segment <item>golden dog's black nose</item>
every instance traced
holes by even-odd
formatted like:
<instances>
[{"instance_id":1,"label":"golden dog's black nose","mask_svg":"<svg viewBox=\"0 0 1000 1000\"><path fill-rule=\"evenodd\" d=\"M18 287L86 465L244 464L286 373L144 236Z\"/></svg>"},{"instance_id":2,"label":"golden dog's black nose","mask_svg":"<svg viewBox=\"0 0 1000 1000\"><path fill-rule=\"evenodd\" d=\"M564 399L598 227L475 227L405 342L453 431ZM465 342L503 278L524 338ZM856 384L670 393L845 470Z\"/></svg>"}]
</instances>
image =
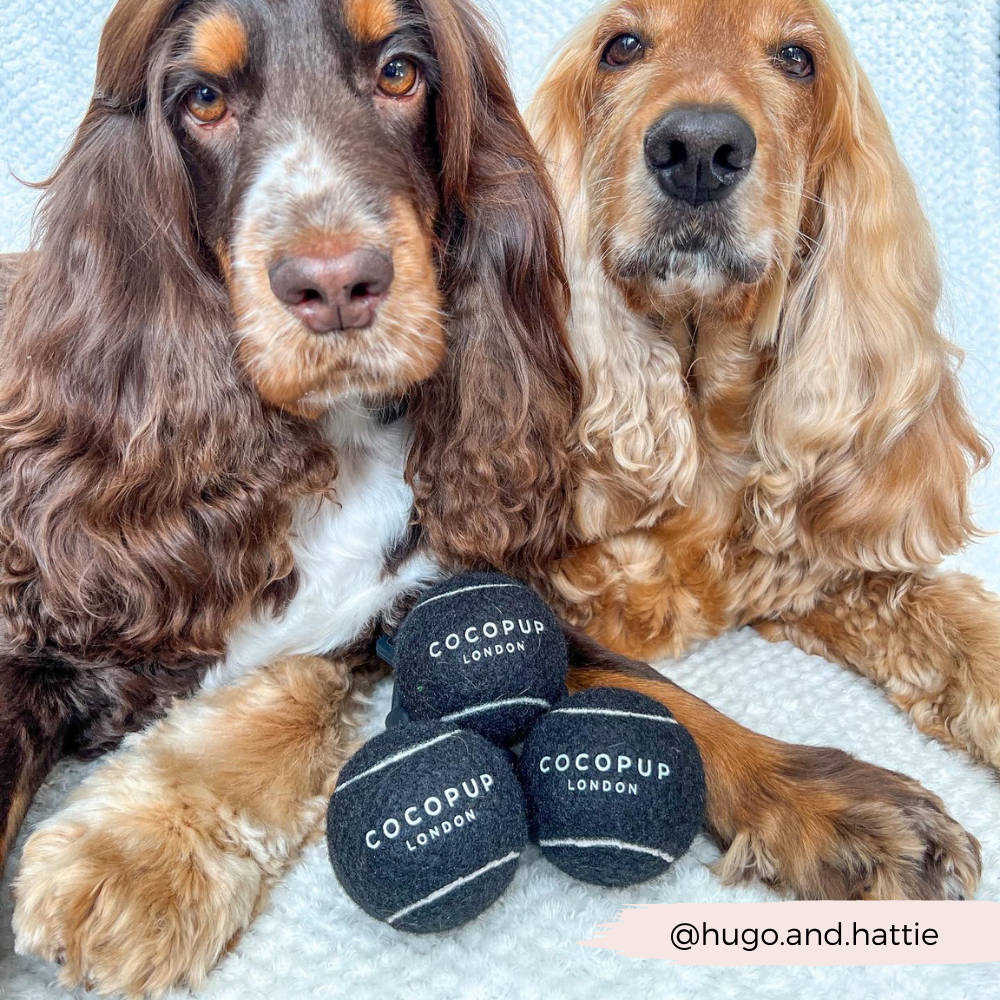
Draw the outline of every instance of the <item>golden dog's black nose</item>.
<instances>
[{"instance_id":1,"label":"golden dog's black nose","mask_svg":"<svg viewBox=\"0 0 1000 1000\"><path fill-rule=\"evenodd\" d=\"M666 195L696 207L722 199L732 192L749 170L756 151L756 136L748 122L737 113L723 109L691 107L674 109L662 117L647 133L645 140L646 161Z\"/></svg>"}]
</instances>

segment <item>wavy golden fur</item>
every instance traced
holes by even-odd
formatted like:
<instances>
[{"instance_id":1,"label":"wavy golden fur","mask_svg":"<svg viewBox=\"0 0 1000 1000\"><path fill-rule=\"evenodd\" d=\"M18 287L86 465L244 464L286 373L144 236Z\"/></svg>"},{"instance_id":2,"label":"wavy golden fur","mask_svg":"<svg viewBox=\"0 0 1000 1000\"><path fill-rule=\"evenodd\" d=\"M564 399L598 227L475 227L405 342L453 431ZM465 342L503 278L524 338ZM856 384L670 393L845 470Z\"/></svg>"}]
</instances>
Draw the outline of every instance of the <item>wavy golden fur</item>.
<instances>
[{"instance_id":1,"label":"wavy golden fur","mask_svg":"<svg viewBox=\"0 0 1000 1000\"><path fill-rule=\"evenodd\" d=\"M612 647L640 657L679 652L697 639L749 623L844 663L881 683L922 729L985 760L1000 765L1000 604L973 579L933 568L976 534L968 497L969 476L988 459L988 449L962 406L956 371L959 353L936 326L941 283L931 233L871 85L822 0L671 0L635 0L610 4L581 26L562 48L529 113L534 132L554 175L566 220L568 264L574 297L570 332L585 388L573 441L584 479L574 513L581 544L554 572L551 592L569 616ZM672 110L691 108L737 114L756 134L756 153L734 189L722 199L692 206L666 196L647 153L649 138ZM811 54L813 73L796 78L780 62L788 45ZM626 65L608 65L607 46L624 34L639 40Z\"/></svg>"}]
</instances>

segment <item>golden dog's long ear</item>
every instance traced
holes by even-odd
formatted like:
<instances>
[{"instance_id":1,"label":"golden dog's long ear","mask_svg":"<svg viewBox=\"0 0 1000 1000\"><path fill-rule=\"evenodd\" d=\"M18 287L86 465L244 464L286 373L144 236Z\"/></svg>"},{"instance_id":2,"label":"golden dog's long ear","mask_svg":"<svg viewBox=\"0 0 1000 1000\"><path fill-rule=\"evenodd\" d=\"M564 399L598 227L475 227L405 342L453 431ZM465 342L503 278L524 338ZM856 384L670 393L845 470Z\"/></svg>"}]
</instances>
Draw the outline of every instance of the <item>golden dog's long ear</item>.
<instances>
[{"instance_id":1,"label":"golden dog's long ear","mask_svg":"<svg viewBox=\"0 0 1000 1000\"><path fill-rule=\"evenodd\" d=\"M615 136L592 126L591 113L597 98L600 55L607 29L605 7L577 26L562 44L527 110L527 122L555 186L562 213L566 258L573 288L570 337L582 384L581 404L570 434L575 461L574 532L579 539L592 540L656 523L669 505L687 503L698 466L696 445L687 407L687 391L680 358L668 340L648 337L643 316L634 312L605 270L599 226L603 168L589 158Z\"/></svg>"},{"instance_id":2,"label":"golden dog's long ear","mask_svg":"<svg viewBox=\"0 0 1000 1000\"><path fill-rule=\"evenodd\" d=\"M955 372L960 352L940 334L935 324L941 284L932 236L913 183L900 158L873 89L831 14L824 12L821 27L829 46L818 66L819 128L807 177L799 249L775 307L761 314L780 317L757 336L773 345L777 363L761 397L753 431L755 448L761 457L755 500L762 526L761 544L782 547L794 536L808 547L814 539L826 557L848 565L908 568L935 562L974 534L966 491L971 470L987 460L987 447L965 413Z\"/></svg>"},{"instance_id":3,"label":"golden dog's long ear","mask_svg":"<svg viewBox=\"0 0 1000 1000\"><path fill-rule=\"evenodd\" d=\"M553 178L554 185L564 198L571 197L581 182L586 143L586 117L593 100L596 77L593 67L597 32L601 19L600 11L574 28L571 35L558 46L558 56L550 66L526 110L525 117L530 131Z\"/></svg>"}]
</instances>

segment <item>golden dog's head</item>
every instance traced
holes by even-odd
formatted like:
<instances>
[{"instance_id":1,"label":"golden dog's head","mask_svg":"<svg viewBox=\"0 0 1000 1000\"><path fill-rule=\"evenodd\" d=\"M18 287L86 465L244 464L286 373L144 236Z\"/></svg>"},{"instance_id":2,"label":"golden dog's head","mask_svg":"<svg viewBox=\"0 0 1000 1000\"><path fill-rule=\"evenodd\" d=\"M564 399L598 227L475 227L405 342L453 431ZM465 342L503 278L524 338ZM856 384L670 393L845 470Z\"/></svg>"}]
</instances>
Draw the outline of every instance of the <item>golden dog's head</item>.
<instances>
[{"instance_id":1,"label":"golden dog's head","mask_svg":"<svg viewBox=\"0 0 1000 1000\"><path fill-rule=\"evenodd\" d=\"M815 236L809 204L819 196L818 181L831 150L851 137L851 116L839 108L857 88L855 63L828 9L813 0L672 0L628 0L610 5L584 24L561 52L533 110L541 141L577 176L586 191L588 233L613 280L671 297L687 291L704 298L759 283L788 261L799 239Z\"/></svg>"},{"instance_id":2,"label":"golden dog's head","mask_svg":"<svg viewBox=\"0 0 1000 1000\"><path fill-rule=\"evenodd\" d=\"M699 470L694 440L703 452L723 446L740 461L752 459L749 508L764 527L756 542L764 549L801 545L854 566L909 569L933 563L974 531L967 502L968 475L989 453L961 406L953 347L935 326L941 284L932 235L877 98L836 19L822 0L614 0L578 28L559 51L530 111L534 133L554 175L562 203L574 292L573 343L586 365L586 400L576 426L586 455L613 441L605 474L586 497L591 535L609 521L605 513L644 491L657 501L673 490L684 501ZM691 426L694 397L711 428Z\"/></svg>"}]
</instances>

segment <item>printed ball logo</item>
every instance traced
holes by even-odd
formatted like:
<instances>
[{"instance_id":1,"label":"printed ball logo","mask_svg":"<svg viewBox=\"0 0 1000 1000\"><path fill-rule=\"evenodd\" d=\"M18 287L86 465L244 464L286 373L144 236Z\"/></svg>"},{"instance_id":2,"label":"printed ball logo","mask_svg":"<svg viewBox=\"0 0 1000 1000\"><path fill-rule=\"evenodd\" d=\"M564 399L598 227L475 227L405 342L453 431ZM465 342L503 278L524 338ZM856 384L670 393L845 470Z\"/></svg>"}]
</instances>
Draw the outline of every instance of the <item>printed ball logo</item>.
<instances>
[{"instance_id":1,"label":"printed ball logo","mask_svg":"<svg viewBox=\"0 0 1000 1000\"><path fill-rule=\"evenodd\" d=\"M403 810L401 819L390 817L384 820L378 829L369 830L364 840L370 849L377 850L387 841L396 840L406 830L405 844L407 851L414 851L442 837L458 831L476 820L476 811L472 803L482 795L489 795L495 784L493 776L489 774L481 774L476 779L464 780L457 786L445 788L440 795L432 795L426 798L421 805L410 805ZM439 819L446 809L451 818ZM420 826L425 828L414 833Z\"/></svg>"},{"instance_id":2,"label":"printed ball logo","mask_svg":"<svg viewBox=\"0 0 1000 1000\"><path fill-rule=\"evenodd\" d=\"M431 642L427 650L429 658L440 659L448 652L457 652L464 664L479 662L484 658L528 652L528 643L525 638L542 634L545 630L545 624L539 620L517 619L504 619L498 622L488 621L479 626L470 626L461 633L453 631L443 639Z\"/></svg>"},{"instance_id":3,"label":"printed ball logo","mask_svg":"<svg viewBox=\"0 0 1000 1000\"><path fill-rule=\"evenodd\" d=\"M348 895L366 912L400 930L422 933L452 929L474 918L500 897L512 880L527 836L523 793L506 752L474 733L443 723L415 723L385 732L369 741L345 765L328 806L327 839L333 869Z\"/></svg>"},{"instance_id":4,"label":"printed ball logo","mask_svg":"<svg viewBox=\"0 0 1000 1000\"><path fill-rule=\"evenodd\" d=\"M564 696L568 652L560 623L548 606L527 586L499 574L471 573L450 579L427 593L403 622L395 638L396 691L400 705L410 719L418 721L441 720L474 730L496 743L509 746L519 740L538 717Z\"/></svg>"},{"instance_id":5,"label":"printed ball logo","mask_svg":"<svg viewBox=\"0 0 1000 1000\"><path fill-rule=\"evenodd\" d=\"M566 792L614 793L638 796L643 783L639 779L654 779L659 782L667 779L671 772L669 764L648 758L602 752L594 754L587 751L543 756L538 763L538 771L544 775L554 774L561 775L566 774ZM595 774L614 774L615 778L600 778ZM590 775L586 777L575 777L579 775Z\"/></svg>"},{"instance_id":6,"label":"printed ball logo","mask_svg":"<svg viewBox=\"0 0 1000 1000\"><path fill-rule=\"evenodd\" d=\"M607 886L628 886L659 875L687 850L702 822L705 788L702 763L693 739L662 704L633 691L607 688L590 690L565 699L536 723L525 741L519 765L528 806L530 835L551 862L576 879Z\"/></svg>"}]
</instances>

